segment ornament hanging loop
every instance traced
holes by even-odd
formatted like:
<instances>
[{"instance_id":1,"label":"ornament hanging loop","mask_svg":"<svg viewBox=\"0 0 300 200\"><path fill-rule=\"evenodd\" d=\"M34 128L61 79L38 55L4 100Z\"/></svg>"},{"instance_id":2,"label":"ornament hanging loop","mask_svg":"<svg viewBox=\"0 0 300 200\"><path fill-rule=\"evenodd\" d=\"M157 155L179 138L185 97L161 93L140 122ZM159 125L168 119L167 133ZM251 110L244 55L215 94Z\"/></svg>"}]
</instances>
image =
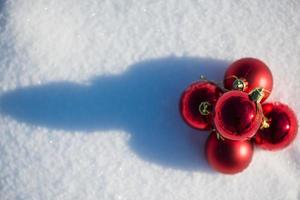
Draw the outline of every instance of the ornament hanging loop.
<instances>
[{"instance_id":1,"label":"ornament hanging loop","mask_svg":"<svg viewBox=\"0 0 300 200\"><path fill-rule=\"evenodd\" d=\"M209 115L212 109L212 107L210 103L206 101L205 102L201 102L199 106L199 112L203 115Z\"/></svg>"}]
</instances>

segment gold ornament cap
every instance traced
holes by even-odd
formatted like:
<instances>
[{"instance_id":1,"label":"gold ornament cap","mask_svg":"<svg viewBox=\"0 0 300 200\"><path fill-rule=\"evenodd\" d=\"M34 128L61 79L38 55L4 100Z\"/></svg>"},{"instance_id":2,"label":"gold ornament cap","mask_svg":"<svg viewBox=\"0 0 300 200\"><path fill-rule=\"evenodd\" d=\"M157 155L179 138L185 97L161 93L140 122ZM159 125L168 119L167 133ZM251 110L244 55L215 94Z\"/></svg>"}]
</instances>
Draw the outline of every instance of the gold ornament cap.
<instances>
[{"instance_id":1,"label":"gold ornament cap","mask_svg":"<svg viewBox=\"0 0 300 200\"><path fill-rule=\"evenodd\" d=\"M264 95L264 89L262 88L256 88L252 90L249 94L249 98L253 101L257 102L258 103L263 99Z\"/></svg>"},{"instance_id":2,"label":"gold ornament cap","mask_svg":"<svg viewBox=\"0 0 300 200\"><path fill-rule=\"evenodd\" d=\"M248 85L246 81L242 79L236 78L232 85L234 90L238 90L243 91L247 88L247 84Z\"/></svg>"},{"instance_id":3,"label":"gold ornament cap","mask_svg":"<svg viewBox=\"0 0 300 200\"><path fill-rule=\"evenodd\" d=\"M262 123L260 127L260 129L265 129L270 127L270 120L264 116L263 119Z\"/></svg>"}]
</instances>

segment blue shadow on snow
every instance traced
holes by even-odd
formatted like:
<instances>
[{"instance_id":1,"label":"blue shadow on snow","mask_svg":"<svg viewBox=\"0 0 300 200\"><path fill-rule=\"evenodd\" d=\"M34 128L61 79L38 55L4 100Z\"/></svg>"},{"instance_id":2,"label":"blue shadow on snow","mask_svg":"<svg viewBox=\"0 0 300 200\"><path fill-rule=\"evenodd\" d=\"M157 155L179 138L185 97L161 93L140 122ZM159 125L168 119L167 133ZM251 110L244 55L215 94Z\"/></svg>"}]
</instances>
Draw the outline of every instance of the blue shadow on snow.
<instances>
[{"instance_id":1,"label":"blue shadow on snow","mask_svg":"<svg viewBox=\"0 0 300 200\"><path fill-rule=\"evenodd\" d=\"M51 82L46 84L20 88L4 93L0 98L1 113L12 117L19 121L55 129L60 129L68 131L82 131L86 133L98 130L122 129L131 134L130 146L141 158L161 165L184 170L201 170L211 172L205 160L203 151L205 140L208 134L191 129L182 120L179 113L178 104L181 93L190 83L197 80L201 73L211 80L222 80L225 68L229 64L225 61L207 58L185 57L167 57L165 58L147 60L131 65L123 74L100 76L92 79L88 85L83 85L70 82Z\"/></svg>"}]
</instances>

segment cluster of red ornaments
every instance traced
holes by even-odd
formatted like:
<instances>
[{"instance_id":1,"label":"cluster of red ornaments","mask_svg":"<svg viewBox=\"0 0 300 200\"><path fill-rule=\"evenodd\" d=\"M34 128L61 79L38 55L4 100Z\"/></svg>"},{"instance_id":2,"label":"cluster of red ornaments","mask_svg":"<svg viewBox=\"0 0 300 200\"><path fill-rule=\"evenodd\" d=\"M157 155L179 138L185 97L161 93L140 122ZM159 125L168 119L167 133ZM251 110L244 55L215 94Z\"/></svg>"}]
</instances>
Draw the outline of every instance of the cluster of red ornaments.
<instances>
[{"instance_id":1,"label":"cluster of red ornaments","mask_svg":"<svg viewBox=\"0 0 300 200\"><path fill-rule=\"evenodd\" d=\"M220 87L214 82L205 80L201 80L190 85L183 93L180 100L180 112L185 122L192 127L196 129L210 131L205 147L205 153L209 164L217 171L228 174L234 174L243 171L250 163L252 159L255 144L266 150L280 150L287 146L295 139L298 129L297 118L293 111L286 105L279 102L271 102L265 103L273 88L273 80L271 70L261 61L254 58L243 58L232 63L225 72L224 81L224 87Z\"/></svg>"}]
</instances>

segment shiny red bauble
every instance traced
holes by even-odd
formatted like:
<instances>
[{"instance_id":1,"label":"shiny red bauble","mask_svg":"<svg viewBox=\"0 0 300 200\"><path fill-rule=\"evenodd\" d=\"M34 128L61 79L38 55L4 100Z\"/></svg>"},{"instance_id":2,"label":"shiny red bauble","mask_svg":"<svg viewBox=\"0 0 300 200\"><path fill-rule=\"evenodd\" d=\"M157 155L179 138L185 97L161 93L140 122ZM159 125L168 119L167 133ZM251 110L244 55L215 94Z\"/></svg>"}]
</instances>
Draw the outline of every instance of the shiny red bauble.
<instances>
[{"instance_id":1,"label":"shiny red bauble","mask_svg":"<svg viewBox=\"0 0 300 200\"><path fill-rule=\"evenodd\" d=\"M224 88L231 90L240 90L248 93L256 88L264 88L264 96L261 102L265 101L270 94L272 90L273 84L273 79L272 74L270 70L265 63L257 59L253 58L242 58L232 63L228 68L225 73L224 80Z\"/></svg>"},{"instance_id":2,"label":"shiny red bauble","mask_svg":"<svg viewBox=\"0 0 300 200\"><path fill-rule=\"evenodd\" d=\"M215 132L212 132L208 138L206 142L205 148L205 152L208 163L216 170L222 173L229 174L234 174L243 171L250 163L252 159L253 153L253 144L250 140L244 141L236 141L225 139L221 139L216 136Z\"/></svg>"},{"instance_id":3,"label":"shiny red bauble","mask_svg":"<svg viewBox=\"0 0 300 200\"><path fill-rule=\"evenodd\" d=\"M286 147L295 139L297 132L298 128L297 119L295 114L288 106L278 102L273 103L266 103L262 105L263 112L266 119L267 127L260 129L255 136L255 143L261 147L267 150L278 150L282 149Z\"/></svg>"},{"instance_id":4,"label":"shiny red bauble","mask_svg":"<svg viewBox=\"0 0 300 200\"><path fill-rule=\"evenodd\" d=\"M255 102L251 100L248 94L244 92L240 91L233 90L226 93L221 96L217 102L215 106L214 123L217 130L222 136L228 139L233 140L240 140L240 141L249 139L256 133L260 126L262 121L262 113L261 106Z\"/></svg>"},{"instance_id":5,"label":"shiny red bauble","mask_svg":"<svg viewBox=\"0 0 300 200\"><path fill-rule=\"evenodd\" d=\"M190 85L183 93L180 100L180 112L182 117L186 122L189 125L194 128L201 130L208 130L212 128L212 110L218 99L223 93L223 90L216 85L215 83L207 81L199 81Z\"/></svg>"}]
</instances>

